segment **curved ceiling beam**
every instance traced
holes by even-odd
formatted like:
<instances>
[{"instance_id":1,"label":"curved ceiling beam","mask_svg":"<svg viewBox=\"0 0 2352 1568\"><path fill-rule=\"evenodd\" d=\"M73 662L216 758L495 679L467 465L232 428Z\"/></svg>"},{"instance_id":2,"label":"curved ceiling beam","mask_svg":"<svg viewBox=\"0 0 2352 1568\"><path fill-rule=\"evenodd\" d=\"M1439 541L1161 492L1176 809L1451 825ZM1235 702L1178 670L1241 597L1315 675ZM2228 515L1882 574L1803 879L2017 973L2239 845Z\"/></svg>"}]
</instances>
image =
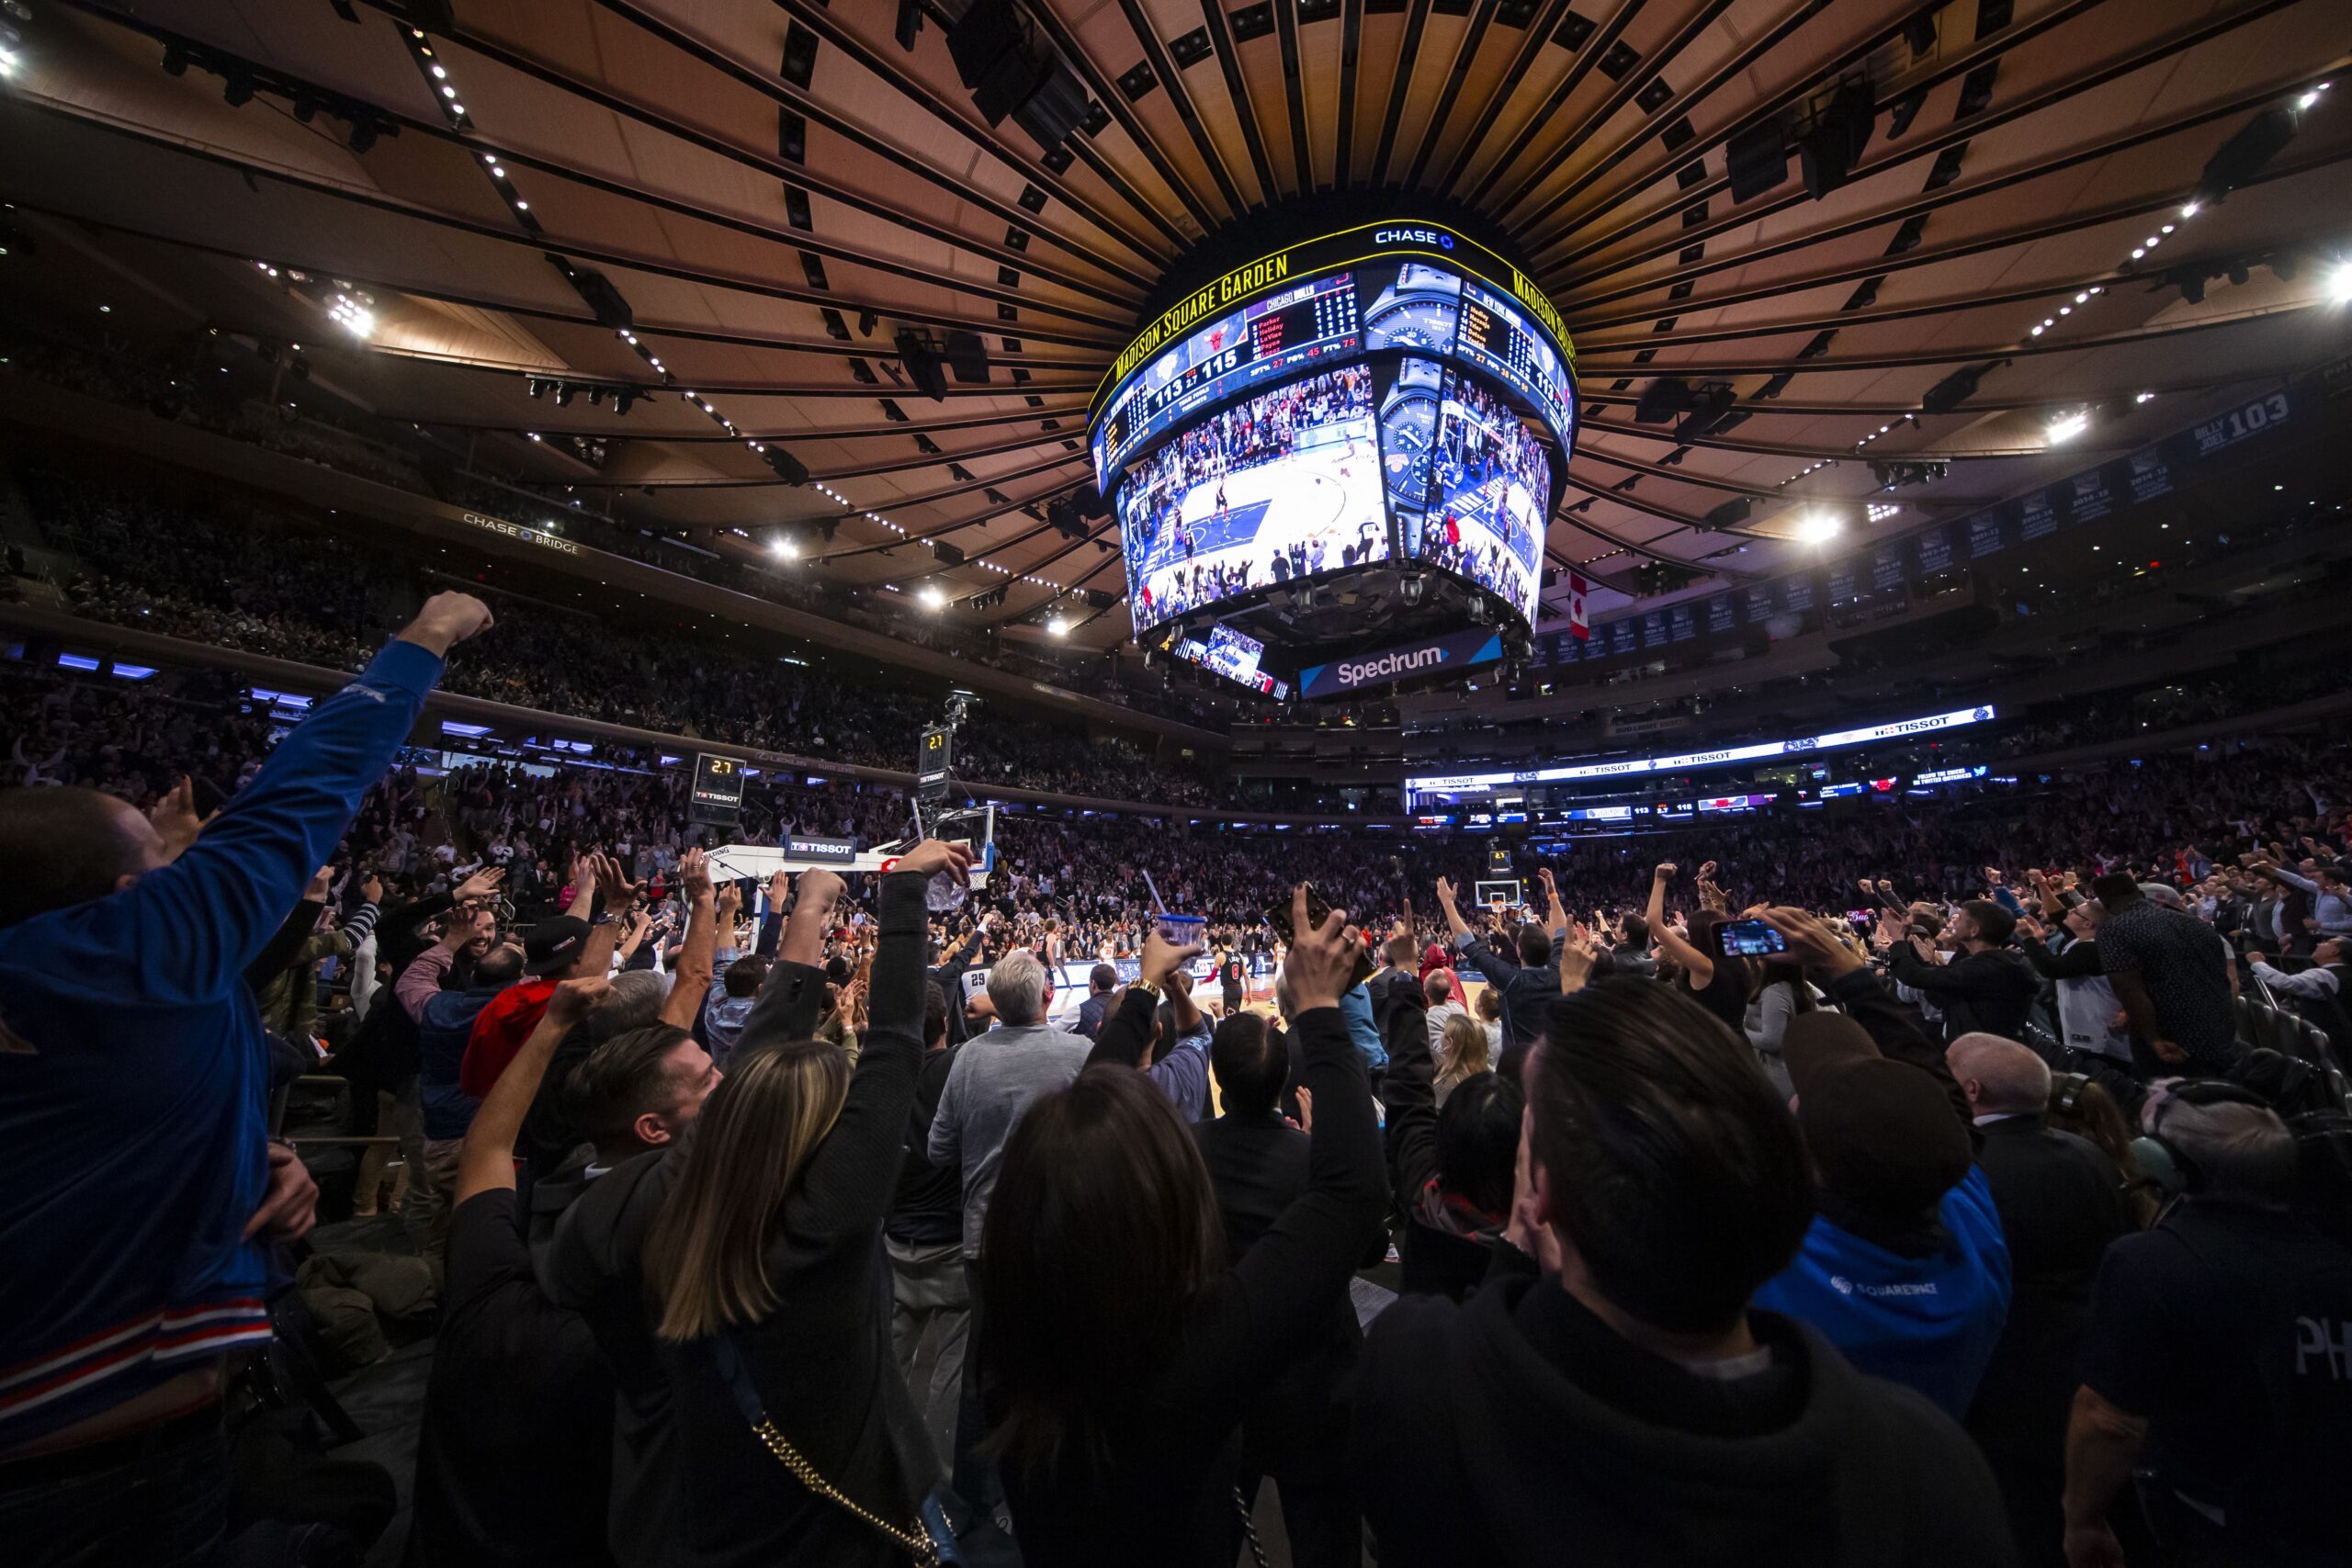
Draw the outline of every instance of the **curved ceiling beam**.
<instances>
[{"instance_id":1,"label":"curved ceiling beam","mask_svg":"<svg viewBox=\"0 0 2352 1568\"><path fill-rule=\"evenodd\" d=\"M1107 303L1133 306L1140 295L1114 291L1038 259L1035 251L1016 251L894 209L806 165L771 156L697 129L629 97L460 29L448 36L463 47L581 100L685 142L768 178L798 186L816 195L997 265L1007 265ZM1087 256L1094 265L1139 291L1149 288L1151 278L1044 228L1035 215L998 201L967 183L937 180L960 203L967 203L1013 227L1035 231L1056 250ZM897 168L938 178L937 172L869 137L860 141ZM576 169L523 153L502 154L525 166L542 165L564 178L578 177ZM426 122L446 138L473 145L436 122Z\"/></svg>"},{"instance_id":2,"label":"curved ceiling beam","mask_svg":"<svg viewBox=\"0 0 2352 1568\"><path fill-rule=\"evenodd\" d=\"M1432 0L1411 0L1391 76L1370 182L1375 187L1387 186L1389 167L1406 104L1407 88L1428 22Z\"/></svg>"},{"instance_id":3,"label":"curved ceiling beam","mask_svg":"<svg viewBox=\"0 0 2352 1568\"><path fill-rule=\"evenodd\" d=\"M1709 148L1723 148L1732 140L1788 114L1904 38L1908 26L1923 17L1931 20L1950 0L1930 0L1909 14L1874 30L1831 60L1810 69L1724 128L1702 139ZM1960 51L1923 72L1898 75L1873 105L1873 118L1912 93L1922 93L2001 58L2060 25L2087 12L2104 0L2067 0ZM1623 205L1639 191L1665 177L1672 163L1688 162L1678 157L1605 195L1559 226L1569 231ZM1623 234L1699 200L1709 200L1729 189L1728 171L1706 178L1690 190L1678 189L1668 205L1616 231Z\"/></svg>"},{"instance_id":4,"label":"curved ceiling beam","mask_svg":"<svg viewBox=\"0 0 2352 1568\"><path fill-rule=\"evenodd\" d=\"M1559 118L1569 98L1642 8L1646 0L1622 0L1617 9L1575 55L1566 73L1542 104L1521 127L1499 155L1467 194L1468 205L1484 209L1487 197L1548 125ZM1588 128L1588 122L1581 119L1570 123L1571 136Z\"/></svg>"},{"instance_id":5,"label":"curved ceiling beam","mask_svg":"<svg viewBox=\"0 0 2352 1568\"><path fill-rule=\"evenodd\" d=\"M1494 6L1476 6L1456 48L1437 100L1423 124L1413 157L1401 184L1408 189L1419 188L1436 143L1458 101L1476 55L1483 45L1496 11Z\"/></svg>"},{"instance_id":6,"label":"curved ceiling beam","mask_svg":"<svg viewBox=\"0 0 2352 1568\"><path fill-rule=\"evenodd\" d=\"M1576 122L1576 131L1566 144L1573 147L1586 134L1604 125L1634 98L1728 9L1733 0L1709 0L1687 17L1659 46L1647 53L1605 93L1600 104ZM1530 197L1555 170L1556 164L1538 158L1536 166L1499 205L1498 211L1511 211ZM1548 207L1512 227L1514 234L1522 234L1545 217Z\"/></svg>"},{"instance_id":7,"label":"curved ceiling beam","mask_svg":"<svg viewBox=\"0 0 2352 1568\"><path fill-rule=\"evenodd\" d=\"M900 423L886 423L769 432L746 428L740 435L697 432L647 432L624 425L567 426L536 423L528 428L541 434L625 440L684 446L708 445L737 446L748 438L774 444L824 440L853 441L904 436L918 431L927 434L1034 423L1042 417L1083 418L1083 407L1062 409L1032 410L958 419ZM379 409L382 417L398 422L435 424L446 430L522 434L522 428L502 422L454 420L428 413L412 413ZM951 451L925 460L935 463L963 460L957 453Z\"/></svg>"},{"instance_id":8,"label":"curved ceiling beam","mask_svg":"<svg viewBox=\"0 0 2352 1568\"><path fill-rule=\"evenodd\" d=\"M1745 364L1682 364L1637 367L1593 367L1591 375L1673 375L1728 378L1784 373L1816 374L1939 366L1973 360L2028 357L2132 345L2317 308L2324 301L2316 298L2290 303L2253 309L2233 314L2163 325L2145 325L2118 333L2053 342L2052 336L1989 347L1980 346L1839 358L1820 357Z\"/></svg>"},{"instance_id":9,"label":"curved ceiling beam","mask_svg":"<svg viewBox=\"0 0 2352 1568\"><path fill-rule=\"evenodd\" d=\"M1119 6L1154 73L1227 205L1228 216L1238 216L1249 208L1193 102L1180 73L1156 32L1138 0L1116 0Z\"/></svg>"},{"instance_id":10,"label":"curved ceiling beam","mask_svg":"<svg viewBox=\"0 0 2352 1568\"><path fill-rule=\"evenodd\" d=\"M429 140L627 200L835 260L958 292L977 293L994 301L1072 314L1049 302L825 240L809 231L783 228L665 196L656 191L492 140L478 131L461 131L437 118L420 117L368 100L356 99L385 123ZM616 96L549 71L536 70L510 56L500 61L616 114L627 116L768 177L797 184L933 240L1002 265L1020 266L1069 290L1115 307L1134 310L1137 296L1121 294L1057 267L1039 267L1023 254L906 216L791 164L744 151L649 111L633 110ZM200 47L212 58L258 64L203 40L112 10L92 0L61 0L61 4L160 43ZM1117 322L1077 314L1072 318L1115 328Z\"/></svg>"},{"instance_id":11,"label":"curved ceiling beam","mask_svg":"<svg viewBox=\"0 0 2352 1568\"><path fill-rule=\"evenodd\" d=\"M2105 65L2056 82L2008 106L1984 110L1895 149L1850 173L1847 184L1855 186L2030 117L2092 89L2189 51L2299 0L2256 0L2246 8L2165 37ZM2284 83L2230 99L2227 105L2177 117L2161 129L2139 129L2093 147L1924 197L1881 214L1842 224L1838 231L1850 232L1935 209L1985 191L2007 186L2258 106L2290 89ZM1800 183L1792 191L1677 231L1662 240L1601 264L1583 275L1588 278L1605 277L1787 210L1813 199ZM1552 276L1601 254L1627 236L1683 210L1697 197L1689 192L1683 200L1594 239L1553 263L1530 258L1544 276Z\"/></svg>"},{"instance_id":12,"label":"curved ceiling beam","mask_svg":"<svg viewBox=\"0 0 2352 1568\"><path fill-rule=\"evenodd\" d=\"M1657 347L1663 341L1675 345L1735 341L1778 335L1810 335L1820 332L1943 315L1973 309L2020 303L2082 291L2092 284L2106 284L2102 277L2078 281L2053 282L1881 309L1841 310L1814 317L1687 331L1678 326L1673 332L1615 343L1599 343L1581 333L1575 338L1579 355ZM1659 319L1657 310L1631 312L1591 326L1587 331L1601 331ZM1671 301L1679 315L1695 301Z\"/></svg>"},{"instance_id":13,"label":"curved ceiling beam","mask_svg":"<svg viewBox=\"0 0 2352 1568\"><path fill-rule=\"evenodd\" d=\"M1084 51L1050 5L1026 12L1053 43L1064 61L1084 80L1092 96L1127 134L1130 141L1199 226L1205 231L1216 224L1209 209L1148 131L1127 100ZM1069 144L1097 166L1108 166L1094 149L1074 137ZM1162 225L1170 229L1179 254L1189 248L1194 240L1161 219ZM926 0L926 10L944 29L952 25L934 0ZM804 0L784 0L802 14L810 11Z\"/></svg>"},{"instance_id":14,"label":"curved ceiling beam","mask_svg":"<svg viewBox=\"0 0 2352 1568\"><path fill-rule=\"evenodd\" d=\"M2080 209L2028 225L1936 245L1922 245L1896 255L1881 255L1826 272L1753 284L1721 294L1670 302L1677 313L1725 308L1849 283L2027 244L2128 219L2146 218L2172 211L2181 201L2178 193L2148 196L2086 211ZM1678 281L1739 266L1748 258L1734 258L1719 264L1705 263L1596 296L1577 303L1587 308L1645 294ZM2238 184L2241 190L2341 163L2351 152L2313 152L2301 158L2275 163ZM2120 268L2079 280L2077 288L2095 282L2110 287L2147 275L2128 273ZM1645 310L1645 317L1664 316L1666 310Z\"/></svg>"},{"instance_id":15,"label":"curved ceiling beam","mask_svg":"<svg viewBox=\"0 0 2352 1568\"><path fill-rule=\"evenodd\" d=\"M1138 240L1132 230L1114 221L1072 190L1060 177L999 141L986 128L972 123L940 101L927 85L914 80L820 7L790 0L775 0L779 7L965 141L1109 233L1116 234L1137 254L1162 266L1170 257ZM1180 250L1187 243L1181 231L1170 224L1154 205L1083 142L1074 138L1069 145L1124 202ZM809 96L796 99L793 107L828 124L842 118Z\"/></svg>"},{"instance_id":16,"label":"curved ceiling beam","mask_svg":"<svg viewBox=\"0 0 2352 1568\"><path fill-rule=\"evenodd\" d=\"M1569 0L1548 0L1544 9L1528 25L1519 50L1494 91L1487 96L1469 130L1448 164L1438 188L1451 191L1461 184L1466 166L1491 132L1498 118L1516 96L1569 8ZM1417 183L1421 170L1417 166L1414 175Z\"/></svg>"},{"instance_id":17,"label":"curved ceiling beam","mask_svg":"<svg viewBox=\"0 0 2352 1568\"><path fill-rule=\"evenodd\" d=\"M554 254L594 265L619 267L709 287L797 303L875 313L910 323L990 334L1002 331L1000 321L963 318L820 290L708 271L476 219L252 163L217 149L191 144L154 131L100 118L53 100L18 93L14 99L33 111L299 191L544 254ZM1024 321L1025 335L1074 347L1113 349L1116 344L1039 329ZM1086 321L1085 315L1030 299L1022 301L1030 308ZM979 291L973 285L962 284L963 291Z\"/></svg>"},{"instance_id":18,"label":"curved ceiling beam","mask_svg":"<svg viewBox=\"0 0 2352 1568\"><path fill-rule=\"evenodd\" d=\"M1728 84L1754 69L1762 59L1822 11L1817 0L1799 0L1794 8L1770 29L1749 41L1702 80L1677 96L1671 106L1682 118ZM1616 168L1660 134L1657 129L1646 123L1622 141L1614 149L1580 171L1530 222L1538 221ZM1668 161L1690 162L1677 150L1668 150ZM1664 177L1662 168L1649 178ZM1703 157L1704 148L1690 156ZM1930 11L1946 2L1939 0Z\"/></svg>"},{"instance_id":19,"label":"curved ceiling beam","mask_svg":"<svg viewBox=\"0 0 2352 1568\"><path fill-rule=\"evenodd\" d=\"M1229 99L1263 197L1269 201L1276 199L1280 192L1245 74L1240 68L1237 47L1219 0L1201 0L1204 27L1210 35L1213 53L1217 60Z\"/></svg>"}]
</instances>

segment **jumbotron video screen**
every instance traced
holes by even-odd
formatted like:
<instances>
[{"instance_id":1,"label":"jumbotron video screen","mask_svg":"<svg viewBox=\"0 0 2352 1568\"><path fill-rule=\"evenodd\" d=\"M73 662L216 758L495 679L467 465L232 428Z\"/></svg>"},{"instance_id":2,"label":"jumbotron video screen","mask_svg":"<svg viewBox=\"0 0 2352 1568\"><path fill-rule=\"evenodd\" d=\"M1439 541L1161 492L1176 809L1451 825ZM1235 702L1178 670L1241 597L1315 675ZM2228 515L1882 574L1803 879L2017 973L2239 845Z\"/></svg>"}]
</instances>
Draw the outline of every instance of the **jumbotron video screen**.
<instances>
[{"instance_id":1,"label":"jumbotron video screen","mask_svg":"<svg viewBox=\"0 0 2352 1568\"><path fill-rule=\"evenodd\" d=\"M1357 364L1310 377L1204 416L1134 467L1116 499L1137 632L1201 606L1339 568L1386 559L1389 550L1367 366Z\"/></svg>"},{"instance_id":2,"label":"jumbotron video screen","mask_svg":"<svg viewBox=\"0 0 2352 1568\"><path fill-rule=\"evenodd\" d=\"M1252 265L1168 313L1123 354L1090 434L1099 485L1119 521L1136 635L1198 610L1363 566L1416 559L1470 582L1532 621L1537 614L1546 527L1574 432L1573 363L1549 303L1487 252L1482 276L1453 264L1478 248L1439 229L1370 226L1331 241L1439 253L1417 255L1355 254L1348 265L1288 270L1292 252ZM1520 286L1514 300L1496 273Z\"/></svg>"}]
</instances>

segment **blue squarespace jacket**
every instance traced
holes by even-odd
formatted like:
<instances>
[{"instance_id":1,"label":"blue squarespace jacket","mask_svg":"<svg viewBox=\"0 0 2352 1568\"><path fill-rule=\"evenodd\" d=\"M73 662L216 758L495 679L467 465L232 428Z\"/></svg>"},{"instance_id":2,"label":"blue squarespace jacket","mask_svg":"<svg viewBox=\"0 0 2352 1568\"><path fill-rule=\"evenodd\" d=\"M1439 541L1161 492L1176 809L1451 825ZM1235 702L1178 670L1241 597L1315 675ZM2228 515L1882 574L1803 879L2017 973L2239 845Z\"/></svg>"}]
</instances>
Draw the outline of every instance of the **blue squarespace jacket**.
<instances>
[{"instance_id":1,"label":"blue squarespace jacket","mask_svg":"<svg viewBox=\"0 0 2352 1568\"><path fill-rule=\"evenodd\" d=\"M1821 1331L1860 1371L1910 1386L1959 1420L1964 1418L2006 1321L2011 1292L2011 1266L2002 1228L1982 1166L1972 1165L1966 1176L1942 1195L1938 1214L1947 1238L1943 1247L1927 1257L1908 1258L1857 1235L1816 1214L1793 1261L1757 1292L1751 1304L1803 1320Z\"/></svg>"},{"instance_id":2,"label":"blue squarespace jacket","mask_svg":"<svg viewBox=\"0 0 2352 1568\"><path fill-rule=\"evenodd\" d=\"M47 912L0 931L0 1446L28 1443L157 1385L231 1347L267 1339L264 1247L240 1235L266 1192L268 1058L256 1005L243 976L334 850L368 789L381 778L443 667L424 648L395 640L351 684L319 704L181 858L112 896Z\"/></svg>"}]
</instances>

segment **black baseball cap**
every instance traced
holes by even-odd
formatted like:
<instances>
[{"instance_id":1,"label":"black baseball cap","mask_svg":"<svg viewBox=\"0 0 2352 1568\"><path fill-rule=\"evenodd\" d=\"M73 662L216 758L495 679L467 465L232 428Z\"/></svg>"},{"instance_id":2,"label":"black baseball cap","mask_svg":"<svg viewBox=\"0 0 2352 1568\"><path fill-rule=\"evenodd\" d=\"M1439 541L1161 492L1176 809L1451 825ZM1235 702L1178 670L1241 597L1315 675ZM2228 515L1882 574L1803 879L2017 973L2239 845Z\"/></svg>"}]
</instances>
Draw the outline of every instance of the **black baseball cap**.
<instances>
[{"instance_id":1,"label":"black baseball cap","mask_svg":"<svg viewBox=\"0 0 2352 1568\"><path fill-rule=\"evenodd\" d=\"M1782 1052L1797 1098L1796 1114L1823 1188L1869 1213L1900 1221L1935 1208L1944 1192L1965 1177L1973 1160L1972 1141L1942 1084L1923 1068L1885 1057L1860 1025L1841 1014L1815 1011L1790 1021Z\"/></svg>"},{"instance_id":2,"label":"black baseball cap","mask_svg":"<svg viewBox=\"0 0 2352 1568\"><path fill-rule=\"evenodd\" d=\"M580 955L591 935L588 922L576 917L560 916L541 921L529 928L524 938L526 956L525 974L537 977L570 966Z\"/></svg>"}]
</instances>

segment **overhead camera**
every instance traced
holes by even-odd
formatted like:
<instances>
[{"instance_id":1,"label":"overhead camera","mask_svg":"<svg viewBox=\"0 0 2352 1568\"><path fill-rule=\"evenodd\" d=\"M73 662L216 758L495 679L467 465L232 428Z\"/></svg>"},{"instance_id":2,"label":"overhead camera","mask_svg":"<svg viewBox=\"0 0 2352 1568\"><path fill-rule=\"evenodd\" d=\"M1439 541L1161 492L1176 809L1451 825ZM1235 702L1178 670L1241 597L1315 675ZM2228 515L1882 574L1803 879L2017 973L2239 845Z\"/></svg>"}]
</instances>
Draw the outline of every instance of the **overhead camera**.
<instances>
[{"instance_id":1,"label":"overhead camera","mask_svg":"<svg viewBox=\"0 0 2352 1568\"><path fill-rule=\"evenodd\" d=\"M947 699L944 709L944 721L951 728L962 725L967 716L969 700L967 694L959 692L951 694Z\"/></svg>"}]
</instances>

